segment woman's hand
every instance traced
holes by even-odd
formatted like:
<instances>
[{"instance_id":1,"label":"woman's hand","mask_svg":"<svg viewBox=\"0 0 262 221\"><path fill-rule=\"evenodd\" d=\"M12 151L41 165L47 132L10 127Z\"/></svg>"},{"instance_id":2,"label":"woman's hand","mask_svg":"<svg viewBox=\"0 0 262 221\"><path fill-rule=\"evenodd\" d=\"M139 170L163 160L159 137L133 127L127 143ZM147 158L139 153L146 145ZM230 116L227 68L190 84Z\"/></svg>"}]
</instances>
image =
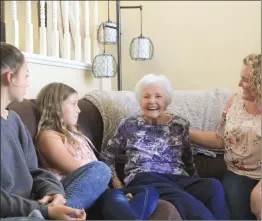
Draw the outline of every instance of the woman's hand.
<instances>
[{"instance_id":1,"label":"woman's hand","mask_svg":"<svg viewBox=\"0 0 262 221\"><path fill-rule=\"evenodd\" d=\"M42 204L46 204L49 203L47 204L51 206L60 205L65 205L66 201L66 200L63 195L59 194L56 194L52 195L45 195L42 199L38 200L38 203Z\"/></svg>"}]
</instances>

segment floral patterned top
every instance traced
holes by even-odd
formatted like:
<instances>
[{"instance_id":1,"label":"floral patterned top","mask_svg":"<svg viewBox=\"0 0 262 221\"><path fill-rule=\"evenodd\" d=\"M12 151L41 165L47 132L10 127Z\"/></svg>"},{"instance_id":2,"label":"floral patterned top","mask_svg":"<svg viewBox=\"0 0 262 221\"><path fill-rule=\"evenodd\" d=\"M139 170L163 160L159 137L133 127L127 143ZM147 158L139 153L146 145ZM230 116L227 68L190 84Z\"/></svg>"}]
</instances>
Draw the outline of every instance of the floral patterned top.
<instances>
[{"instance_id":1,"label":"floral patterned top","mask_svg":"<svg viewBox=\"0 0 262 221\"><path fill-rule=\"evenodd\" d=\"M224 158L227 165L227 169L239 175L242 175L258 180L261 178L261 115L253 115L248 113L245 108L242 100L241 93L237 93L234 97L232 104L227 113L223 113L222 116L221 121L217 129L217 135L224 139L225 145L225 151Z\"/></svg>"},{"instance_id":2,"label":"floral patterned top","mask_svg":"<svg viewBox=\"0 0 262 221\"><path fill-rule=\"evenodd\" d=\"M189 122L183 118L178 116L174 116L167 123L159 125L152 125L147 123L142 116L133 116L122 120L115 134L109 141L106 148L102 153L101 156L103 160L112 170L112 176L116 176L115 163L115 159L122 154L125 153L127 160L124 171L125 171L125 177L124 181L126 185L131 182L137 173L144 172L154 172L166 174L174 174L190 176L197 176L197 173L193 158L189 137Z\"/></svg>"}]
</instances>

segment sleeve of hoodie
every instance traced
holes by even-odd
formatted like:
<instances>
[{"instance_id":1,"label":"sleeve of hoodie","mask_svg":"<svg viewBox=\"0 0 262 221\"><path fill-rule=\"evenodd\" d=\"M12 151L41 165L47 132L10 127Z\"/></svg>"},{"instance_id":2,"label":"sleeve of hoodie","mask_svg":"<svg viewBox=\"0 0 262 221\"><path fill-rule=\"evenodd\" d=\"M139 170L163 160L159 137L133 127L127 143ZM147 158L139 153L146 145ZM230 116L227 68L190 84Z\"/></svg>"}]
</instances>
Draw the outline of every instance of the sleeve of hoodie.
<instances>
[{"instance_id":1,"label":"sleeve of hoodie","mask_svg":"<svg viewBox=\"0 0 262 221\"><path fill-rule=\"evenodd\" d=\"M21 127L22 127L20 131L21 135L21 141L22 145L25 155L25 159L30 172L32 176L33 180L32 197L33 195L35 199L40 199L46 195L61 194L65 197L65 192L61 182L50 172L46 170L42 169L38 167L38 161L35 148L30 134L28 130L22 122L21 123Z\"/></svg>"},{"instance_id":2,"label":"sleeve of hoodie","mask_svg":"<svg viewBox=\"0 0 262 221\"><path fill-rule=\"evenodd\" d=\"M42 214L45 219L48 219L48 209L47 205L41 205L37 203L38 202L32 200L26 199L15 194L10 194L6 192L2 187L1 189L1 213L0 217L8 218L9 217L20 217L22 216L27 217L33 209L38 209Z\"/></svg>"}]
</instances>

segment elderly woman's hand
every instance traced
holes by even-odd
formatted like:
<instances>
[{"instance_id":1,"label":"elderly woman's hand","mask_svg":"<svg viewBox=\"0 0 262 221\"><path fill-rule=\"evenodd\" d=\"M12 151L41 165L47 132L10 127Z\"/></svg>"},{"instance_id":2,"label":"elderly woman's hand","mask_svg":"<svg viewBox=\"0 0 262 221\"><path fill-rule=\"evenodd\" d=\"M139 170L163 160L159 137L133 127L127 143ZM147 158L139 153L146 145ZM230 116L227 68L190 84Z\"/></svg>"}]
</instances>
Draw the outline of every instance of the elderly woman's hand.
<instances>
[{"instance_id":1,"label":"elderly woman's hand","mask_svg":"<svg viewBox=\"0 0 262 221\"><path fill-rule=\"evenodd\" d=\"M113 179L112 177L112 183L113 189L119 189L124 187L124 186L121 181L120 181L118 177L114 177Z\"/></svg>"}]
</instances>

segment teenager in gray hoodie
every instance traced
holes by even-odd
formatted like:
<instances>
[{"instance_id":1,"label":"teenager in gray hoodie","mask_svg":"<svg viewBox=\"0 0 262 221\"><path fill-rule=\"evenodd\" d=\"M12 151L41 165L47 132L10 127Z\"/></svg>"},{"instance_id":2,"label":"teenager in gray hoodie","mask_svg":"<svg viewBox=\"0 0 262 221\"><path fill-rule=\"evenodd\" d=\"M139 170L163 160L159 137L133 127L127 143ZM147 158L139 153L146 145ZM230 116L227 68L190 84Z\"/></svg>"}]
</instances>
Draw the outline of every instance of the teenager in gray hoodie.
<instances>
[{"instance_id":1,"label":"teenager in gray hoodie","mask_svg":"<svg viewBox=\"0 0 262 221\"><path fill-rule=\"evenodd\" d=\"M7 108L10 103L15 102L22 102L28 85L28 72L27 63L24 56L19 49L9 44L1 42L1 97L1 211L0 218L17 217L26 217L35 209L39 210L45 219L50 219L71 220L72 216L78 219L85 219L86 215L84 210L80 210L65 206L65 193L62 185L52 173L39 168L36 154L32 139L27 129L17 114Z\"/></svg>"}]
</instances>

